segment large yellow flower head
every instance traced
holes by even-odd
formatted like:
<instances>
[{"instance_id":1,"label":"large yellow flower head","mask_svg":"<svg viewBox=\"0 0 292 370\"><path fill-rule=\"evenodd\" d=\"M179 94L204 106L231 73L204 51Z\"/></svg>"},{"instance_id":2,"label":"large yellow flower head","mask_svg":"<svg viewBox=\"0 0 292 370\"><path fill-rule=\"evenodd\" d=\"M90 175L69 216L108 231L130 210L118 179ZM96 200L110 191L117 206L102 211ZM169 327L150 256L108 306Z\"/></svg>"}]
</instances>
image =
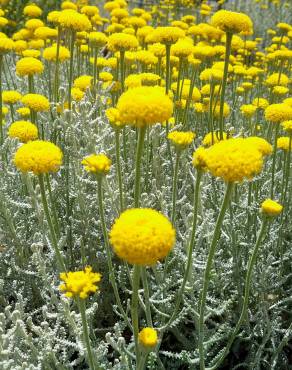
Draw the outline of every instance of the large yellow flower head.
<instances>
[{"instance_id":1,"label":"large yellow flower head","mask_svg":"<svg viewBox=\"0 0 292 370\"><path fill-rule=\"evenodd\" d=\"M186 132L181 131L173 131L169 133L167 137L177 149L181 150L186 148L191 144L195 137L195 133L190 131Z\"/></svg>"},{"instance_id":2,"label":"large yellow flower head","mask_svg":"<svg viewBox=\"0 0 292 370\"><path fill-rule=\"evenodd\" d=\"M290 147L290 151L292 148L292 144L290 138L287 136L282 136L277 139L277 148L279 149L283 149L281 150L288 151L289 149L289 145Z\"/></svg>"},{"instance_id":3,"label":"large yellow flower head","mask_svg":"<svg viewBox=\"0 0 292 370\"><path fill-rule=\"evenodd\" d=\"M153 42L165 44L173 44L177 42L180 38L184 38L185 36L185 32L179 28L177 27L167 26L165 27L157 27L149 36Z\"/></svg>"},{"instance_id":4,"label":"large yellow flower head","mask_svg":"<svg viewBox=\"0 0 292 370\"><path fill-rule=\"evenodd\" d=\"M146 209L129 209L123 212L115 222L110 232L110 240L116 254L122 259L129 263L146 266L155 264L160 260L166 257L172 248L175 242L175 231L172 225L168 219L156 210L144 208Z\"/></svg>"},{"instance_id":5,"label":"large yellow flower head","mask_svg":"<svg viewBox=\"0 0 292 370\"><path fill-rule=\"evenodd\" d=\"M32 172L37 175L52 172L57 172L59 169L62 163L63 154L59 147L52 143L47 141L38 140L34 141L31 141L21 146L16 152L14 158L14 162L17 168L23 172Z\"/></svg>"},{"instance_id":6,"label":"large yellow flower head","mask_svg":"<svg viewBox=\"0 0 292 370\"><path fill-rule=\"evenodd\" d=\"M55 62L57 59L57 44L55 44L43 50L43 58L49 61L51 61ZM69 59L70 57L70 53L69 49L65 47L60 45L59 50L59 61L62 62L63 62Z\"/></svg>"},{"instance_id":7,"label":"large yellow flower head","mask_svg":"<svg viewBox=\"0 0 292 370\"><path fill-rule=\"evenodd\" d=\"M108 39L108 43L107 45L109 49L110 50L114 52L119 51L125 51L135 49L139 46L138 41L136 37L135 36L123 33L115 33L111 35L110 35Z\"/></svg>"},{"instance_id":8,"label":"large yellow flower head","mask_svg":"<svg viewBox=\"0 0 292 370\"><path fill-rule=\"evenodd\" d=\"M58 21L61 27L73 30L73 31L77 32L90 30L92 26L89 20L86 15L78 13L78 12L72 9L68 9L61 11L60 15L59 13Z\"/></svg>"},{"instance_id":9,"label":"large yellow flower head","mask_svg":"<svg viewBox=\"0 0 292 370\"><path fill-rule=\"evenodd\" d=\"M45 40L53 38L56 38L58 34L58 31L55 29L45 26L44 27L40 27L34 31L34 36L38 38L39 39Z\"/></svg>"},{"instance_id":10,"label":"large yellow flower head","mask_svg":"<svg viewBox=\"0 0 292 370\"><path fill-rule=\"evenodd\" d=\"M38 135L38 129L36 125L28 121L14 121L9 128L8 133L10 137L19 139L21 142L25 143L29 141L37 139Z\"/></svg>"},{"instance_id":11,"label":"large yellow flower head","mask_svg":"<svg viewBox=\"0 0 292 370\"><path fill-rule=\"evenodd\" d=\"M245 138L245 142L250 144L257 148L262 154L264 156L271 154L273 150L272 145L264 139L260 137L254 136L250 137Z\"/></svg>"},{"instance_id":12,"label":"large yellow flower head","mask_svg":"<svg viewBox=\"0 0 292 370\"><path fill-rule=\"evenodd\" d=\"M117 108L119 111L121 122L140 127L157 123L161 123L167 120L171 117L173 109L173 104L171 100L161 87L156 86L152 87L146 86L141 87L137 87L129 90L122 94L117 103Z\"/></svg>"},{"instance_id":13,"label":"large yellow flower head","mask_svg":"<svg viewBox=\"0 0 292 370\"><path fill-rule=\"evenodd\" d=\"M155 329L149 327L145 327L147 328L144 328L139 332L138 337L140 344L148 349L154 348L156 345L158 341L158 337L157 332Z\"/></svg>"},{"instance_id":14,"label":"large yellow flower head","mask_svg":"<svg viewBox=\"0 0 292 370\"><path fill-rule=\"evenodd\" d=\"M78 298L85 299L91 294L95 293L99 289L97 284L101 279L101 274L92 272L92 268L88 266L83 270L72 272L67 272L69 273L64 272L60 274L60 279L65 283L60 285L59 289L63 292L65 292L65 296L69 298Z\"/></svg>"},{"instance_id":15,"label":"large yellow flower head","mask_svg":"<svg viewBox=\"0 0 292 370\"><path fill-rule=\"evenodd\" d=\"M270 75L269 75L265 82L268 86L287 86L289 82L289 80L288 76L283 73L281 73L281 75L278 73L274 73Z\"/></svg>"},{"instance_id":16,"label":"large yellow flower head","mask_svg":"<svg viewBox=\"0 0 292 370\"><path fill-rule=\"evenodd\" d=\"M246 179L252 179L253 177L261 172L263 164L263 155L258 146L247 140L242 138L231 138L231 139L220 142L211 146L210 148L206 149L203 156L207 169L213 176L222 178L225 182L241 182Z\"/></svg>"},{"instance_id":17,"label":"large yellow flower head","mask_svg":"<svg viewBox=\"0 0 292 370\"><path fill-rule=\"evenodd\" d=\"M265 111L265 119L268 121L275 123L280 123L284 121L292 119L292 107L284 103L280 103L276 104L272 104L267 107Z\"/></svg>"},{"instance_id":18,"label":"large yellow flower head","mask_svg":"<svg viewBox=\"0 0 292 370\"><path fill-rule=\"evenodd\" d=\"M237 33L252 34L253 25L251 19L246 14L240 13L224 10L220 10L214 14L211 19L211 25L217 27L226 32Z\"/></svg>"},{"instance_id":19,"label":"large yellow flower head","mask_svg":"<svg viewBox=\"0 0 292 370\"><path fill-rule=\"evenodd\" d=\"M30 5L25 6L23 10L23 14L29 17L36 18L34 17L38 17L42 15L42 11L41 8L34 4L30 4Z\"/></svg>"},{"instance_id":20,"label":"large yellow flower head","mask_svg":"<svg viewBox=\"0 0 292 370\"><path fill-rule=\"evenodd\" d=\"M282 212L283 208L283 206L277 202L273 200L269 199L266 199L261 205L261 209L264 215L271 217L274 217L278 215Z\"/></svg>"},{"instance_id":21,"label":"large yellow flower head","mask_svg":"<svg viewBox=\"0 0 292 370\"><path fill-rule=\"evenodd\" d=\"M86 89L91 87L91 84L93 77L88 75L82 75L74 80L74 87L77 88L78 88L83 91L86 91Z\"/></svg>"},{"instance_id":22,"label":"large yellow flower head","mask_svg":"<svg viewBox=\"0 0 292 370\"><path fill-rule=\"evenodd\" d=\"M104 154L93 154L89 156L88 156L83 159L81 163L83 164L86 171L89 172L95 173L100 175L104 175L108 173L110 169L111 165L111 160Z\"/></svg>"},{"instance_id":23,"label":"large yellow flower head","mask_svg":"<svg viewBox=\"0 0 292 370\"><path fill-rule=\"evenodd\" d=\"M215 132L210 132L206 134L203 139L202 144L207 147L219 142L221 139L219 133ZM223 136L222 140L226 140L227 138L227 133L225 132L223 132Z\"/></svg>"},{"instance_id":24,"label":"large yellow flower head","mask_svg":"<svg viewBox=\"0 0 292 370\"><path fill-rule=\"evenodd\" d=\"M45 96L38 94L27 94L25 95L24 95L21 101L27 107L36 112L39 112L48 111L50 106L49 101Z\"/></svg>"},{"instance_id":25,"label":"large yellow flower head","mask_svg":"<svg viewBox=\"0 0 292 370\"><path fill-rule=\"evenodd\" d=\"M3 103L10 104L14 104L18 102L22 97L22 95L17 91L10 90L8 91L3 91L2 96Z\"/></svg>"},{"instance_id":26,"label":"large yellow flower head","mask_svg":"<svg viewBox=\"0 0 292 370\"><path fill-rule=\"evenodd\" d=\"M88 36L89 43L94 47L100 47L104 46L107 42L107 37L104 33L100 32L90 32Z\"/></svg>"},{"instance_id":27,"label":"large yellow flower head","mask_svg":"<svg viewBox=\"0 0 292 370\"><path fill-rule=\"evenodd\" d=\"M20 76L31 76L33 75L42 73L44 69L43 63L37 59L32 57L25 57L21 59L16 63L16 73Z\"/></svg>"},{"instance_id":28,"label":"large yellow flower head","mask_svg":"<svg viewBox=\"0 0 292 370\"><path fill-rule=\"evenodd\" d=\"M3 54L7 53L14 49L15 45L14 41L9 38L5 37L6 38L0 38L0 53Z\"/></svg>"}]
</instances>

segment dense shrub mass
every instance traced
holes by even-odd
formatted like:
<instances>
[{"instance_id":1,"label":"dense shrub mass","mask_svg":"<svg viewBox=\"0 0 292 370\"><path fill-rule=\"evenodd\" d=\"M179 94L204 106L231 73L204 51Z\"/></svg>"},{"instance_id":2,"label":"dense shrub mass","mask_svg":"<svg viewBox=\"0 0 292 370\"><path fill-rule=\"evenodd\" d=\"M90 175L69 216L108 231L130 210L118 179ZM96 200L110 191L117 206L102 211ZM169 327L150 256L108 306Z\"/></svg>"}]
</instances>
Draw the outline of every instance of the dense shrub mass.
<instances>
[{"instance_id":1,"label":"dense shrub mass","mask_svg":"<svg viewBox=\"0 0 292 370\"><path fill-rule=\"evenodd\" d=\"M0 368L4 370L52 370L209 369L265 369L286 370L292 366L291 246L292 186L292 105L291 86L292 3L287 0L208 1L166 0L157 3L116 0L104 2L86 1L2 1L0 12L0 295Z\"/></svg>"}]
</instances>

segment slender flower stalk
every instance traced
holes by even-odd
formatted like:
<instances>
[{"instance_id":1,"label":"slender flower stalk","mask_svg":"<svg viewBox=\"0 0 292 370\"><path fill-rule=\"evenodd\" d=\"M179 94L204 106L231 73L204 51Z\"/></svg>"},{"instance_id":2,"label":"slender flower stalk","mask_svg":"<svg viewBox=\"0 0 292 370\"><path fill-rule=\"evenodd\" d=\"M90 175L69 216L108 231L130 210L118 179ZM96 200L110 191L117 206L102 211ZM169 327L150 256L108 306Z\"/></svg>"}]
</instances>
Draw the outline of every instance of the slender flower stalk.
<instances>
[{"instance_id":1,"label":"slender flower stalk","mask_svg":"<svg viewBox=\"0 0 292 370\"><path fill-rule=\"evenodd\" d=\"M121 168L120 141L120 129L118 128L116 129L115 130L115 145L116 161L117 175L119 191L119 195L120 211L121 213L124 209L124 202L123 185Z\"/></svg>"},{"instance_id":2,"label":"slender flower stalk","mask_svg":"<svg viewBox=\"0 0 292 370\"><path fill-rule=\"evenodd\" d=\"M72 89L73 75L74 56L75 35L75 33L72 29L70 37L70 53L69 72L68 91L68 108L71 109L72 98L71 89Z\"/></svg>"},{"instance_id":3,"label":"slender flower stalk","mask_svg":"<svg viewBox=\"0 0 292 370\"><path fill-rule=\"evenodd\" d=\"M135 347L136 362L139 363L140 359L140 353L138 340L139 328L138 304L139 300L138 295L139 286L140 282L141 270L140 266L136 265L134 265L132 281L132 293L131 310L132 322Z\"/></svg>"},{"instance_id":4,"label":"slender flower stalk","mask_svg":"<svg viewBox=\"0 0 292 370\"><path fill-rule=\"evenodd\" d=\"M144 127L139 128L138 138L136 151L135 170L135 177L134 198L134 205L135 207L139 207L140 202L141 182L141 168L144 142L146 130L146 126L142 126Z\"/></svg>"},{"instance_id":5,"label":"slender flower stalk","mask_svg":"<svg viewBox=\"0 0 292 370\"><path fill-rule=\"evenodd\" d=\"M41 197L45 215L48 223L50 234L52 245L54 249L57 259L60 272L61 271L66 271L66 268L65 263L60 251L57 238L53 224L48 205L46 194L44 179L43 174L38 175L38 176L41 194Z\"/></svg>"},{"instance_id":6,"label":"slender flower stalk","mask_svg":"<svg viewBox=\"0 0 292 370\"><path fill-rule=\"evenodd\" d=\"M211 271L218 241L220 236L220 233L226 210L229 204L230 199L232 194L233 187L233 183L228 183L226 189L223 202L216 223L210 247L206 265L203 280L203 287L200 295L199 308L199 323L198 327L199 333L199 345L200 365L200 369L203 370L205 369L204 342L204 326L205 312L207 293L210 279Z\"/></svg>"},{"instance_id":7,"label":"slender flower stalk","mask_svg":"<svg viewBox=\"0 0 292 370\"><path fill-rule=\"evenodd\" d=\"M224 123L224 119L223 115L224 109L225 93L227 80L229 60L231 51L231 46L232 38L233 34L230 32L226 32L225 57L224 68L222 84L221 91L220 102L219 123L220 137L221 141L223 139Z\"/></svg>"}]
</instances>

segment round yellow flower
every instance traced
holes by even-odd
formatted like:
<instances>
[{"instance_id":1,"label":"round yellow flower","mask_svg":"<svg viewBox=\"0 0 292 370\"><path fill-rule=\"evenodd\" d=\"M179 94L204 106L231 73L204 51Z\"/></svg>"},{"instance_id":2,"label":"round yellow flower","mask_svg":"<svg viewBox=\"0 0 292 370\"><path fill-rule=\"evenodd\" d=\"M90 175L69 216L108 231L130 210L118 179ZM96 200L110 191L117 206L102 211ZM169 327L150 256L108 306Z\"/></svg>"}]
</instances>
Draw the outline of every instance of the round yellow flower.
<instances>
[{"instance_id":1,"label":"round yellow flower","mask_svg":"<svg viewBox=\"0 0 292 370\"><path fill-rule=\"evenodd\" d=\"M39 74L43 72L44 68L43 63L37 59L32 57L25 57L21 59L16 63L16 73L20 76L31 76L35 74Z\"/></svg>"},{"instance_id":2,"label":"round yellow flower","mask_svg":"<svg viewBox=\"0 0 292 370\"><path fill-rule=\"evenodd\" d=\"M107 45L109 49L110 50L115 52L116 51L123 51L135 49L138 47L138 41L136 37L132 35L121 33L115 33L111 35L110 35L108 39L108 43Z\"/></svg>"},{"instance_id":3,"label":"round yellow flower","mask_svg":"<svg viewBox=\"0 0 292 370\"><path fill-rule=\"evenodd\" d=\"M36 112L48 111L50 106L49 103L48 99L44 96L39 94L27 94L23 96L21 102L27 107Z\"/></svg>"},{"instance_id":4,"label":"round yellow flower","mask_svg":"<svg viewBox=\"0 0 292 370\"><path fill-rule=\"evenodd\" d=\"M12 50L13 50L15 45L14 41L9 38L0 38L0 53L3 54L7 53Z\"/></svg>"},{"instance_id":5,"label":"round yellow flower","mask_svg":"<svg viewBox=\"0 0 292 370\"><path fill-rule=\"evenodd\" d=\"M173 109L173 104L171 100L161 87L156 86L152 87L146 86L130 89L126 92L122 94L117 103L117 108L119 111L121 122L140 127L157 123L161 123L167 120L171 117Z\"/></svg>"},{"instance_id":6,"label":"round yellow flower","mask_svg":"<svg viewBox=\"0 0 292 370\"><path fill-rule=\"evenodd\" d=\"M54 61L54 63L57 59L57 44L55 44L43 50L43 58L49 61ZM69 59L70 57L70 50L63 46L60 46L59 49L59 61L62 62L63 62Z\"/></svg>"},{"instance_id":7,"label":"round yellow flower","mask_svg":"<svg viewBox=\"0 0 292 370\"><path fill-rule=\"evenodd\" d=\"M257 148L263 156L265 156L271 154L273 150L272 145L264 139L260 137L254 136L250 137L245 138L245 142L249 143Z\"/></svg>"},{"instance_id":8,"label":"round yellow flower","mask_svg":"<svg viewBox=\"0 0 292 370\"><path fill-rule=\"evenodd\" d=\"M74 100L78 102L82 100L85 94L85 92L78 88L73 87L71 90L71 94L73 99Z\"/></svg>"},{"instance_id":9,"label":"round yellow flower","mask_svg":"<svg viewBox=\"0 0 292 370\"><path fill-rule=\"evenodd\" d=\"M154 348L158 342L158 338L157 331L154 329L149 327L145 327L147 328L144 328L139 332L138 337L140 344L148 349Z\"/></svg>"},{"instance_id":10,"label":"round yellow flower","mask_svg":"<svg viewBox=\"0 0 292 370\"><path fill-rule=\"evenodd\" d=\"M248 34L252 33L253 25L251 19L246 14L234 12L226 10L220 10L214 14L211 19L211 25L217 27L226 32L237 33L241 33Z\"/></svg>"},{"instance_id":11,"label":"round yellow flower","mask_svg":"<svg viewBox=\"0 0 292 370\"><path fill-rule=\"evenodd\" d=\"M38 135L38 130L37 126L32 123L28 121L14 121L9 128L8 133L8 135L12 138L16 138L20 140L21 142L25 143L29 141L37 139Z\"/></svg>"},{"instance_id":12,"label":"round yellow flower","mask_svg":"<svg viewBox=\"0 0 292 370\"><path fill-rule=\"evenodd\" d=\"M32 19L28 20L25 24L25 27L29 30L34 30L40 27L43 27L44 25L44 23L39 19Z\"/></svg>"},{"instance_id":13,"label":"round yellow flower","mask_svg":"<svg viewBox=\"0 0 292 370\"><path fill-rule=\"evenodd\" d=\"M100 47L104 46L107 42L107 37L104 33L100 32L90 32L88 36L89 43L93 46L96 47Z\"/></svg>"},{"instance_id":14,"label":"round yellow flower","mask_svg":"<svg viewBox=\"0 0 292 370\"><path fill-rule=\"evenodd\" d=\"M292 134L292 120L288 120L281 123L281 124L283 128L287 133Z\"/></svg>"},{"instance_id":15,"label":"round yellow flower","mask_svg":"<svg viewBox=\"0 0 292 370\"><path fill-rule=\"evenodd\" d=\"M267 99L258 97L256 98L252 101L252 103L253 105L261 109L266 109L264 108L268 107L269 103Z\"/></svg>"},{"instance_id":16,"label":"round yellow flower","mask_svg":"<svg viewBox=\"0 0 292 370\"><path fill-rule=\"evenodd\" d=\"M74 84L73 84L75 88L78 88L83 91L86 91L86 89L91 87L91 84L93 77L88 75L84 75L79 77L74 80Z\"/></svg>"},{"instance_id":17,"label":"round yellow flower","mask_svg":"<svg viewBox=\"0 0 292 370\"><path fill-rule=\"evenodd\" d=\"M280 149L287 151L289 150L289 146L290 144L290 149L291 149L290 138L288 137L279 137L277 140L277 148Z\"/></svg>"},{"instance_id":18,"label":"round yellow flower","mask_svg":"<svg viewBox=\"0 0 292 370\"><path fill-rule=\"evenodd\" d=\"M18 114L23 117L26 117L30 115L30 109L26 107L20 107L22 108L18 108L17 111Z\"/></svg>"},{"instance_id":19,"label":"round yellow flower","mask_svg":"<svg viewBox=\"0 0 292 370\"><path fill-rule=\"evenodd\" d=\"M32 172L37 175L52 172L57 172L62 164L62 160L63 154L59 147L52 143L47 141L37 140L35 141L31 141L27 143L22 145L16 152L14 158L14 162L17 168L23 172Z\"/></svg>"},{"instance_id":20,"label":"round yellow flower","mask_svg":"<svg viewBox=\"0 0 292 370\"><path fill-rule=\"evenodd\" d=\"M111 161L105 154L101 154L95 155L97 154L93 154L89 156L88 156L83 159L81 163L83 164L86 171L98 174L104 175L108 173L110 169L111 165Z\"/></svg>"},{"instance_id":21,"label":"round yellow flower","mask_svg":"<svg viewBox=\"0 0 292 370\"><path fill-rule=\"evenodd\" d=\"M34 4L30 4L30 5L25 6L23 10L23 14L29 17L34 17L32 18L38 17L42 15L42 10L38 6Z\"/></svg>"},{"instance_id":22,"label":"round yellow flower","mask_svg":"<svg viewBox=\"0 0 292 370\"><path fill-rule=\"evenodd\" d=\"M194 133L190 131L186 132L173 131L169 133L167 137L177 149L184 149L188 147L191 144L195 137L195 133Z\"/></svg>"},{"instance_id":23,"label":"round yellow flower","mask_svg":"<svg viewBox=\"0 0 292 370\"><path fill-rule=\"evenodd\" d=\"M206 149L204 155L204 161L209 172L216 177L220 177L227 182L241 182L245 179L251 179L256 175L261 172L263 164L263 155L258 148L258 147L242 138L231 138L231 139L219 142Z\"/></svg>"},{"instance_id":24,"label":"round yellow flower","mask_svg":"<svg viewBox=\"0 0 292 370\"><path fill-rule=\"evenodd\" d=\"M22 97L22 95L17 91L3 91L2 93L2 97L3 103L8 104L14 104L18 102Z\"/></svg>"},{"instance_id":25,"label":"round yellow flower","mask_svg":"<svg viewBox=\"0 0 292 370\"><path fill-rule=\"evenodd\" d=\"M67 272L69 273L64 272L60 274L60 279L65 283L60 285L59 289L63 292L65 292L65 296L69 298L78 298L85 299L91 294L95 293L99 289L97 284L101 279L101 274L92 272L92 268L88 266L83 271Z\"/></svg>"},{"instance_id":26,"label":"round yellow flower","mask_svg":"<svg viewBox=\"0 0 292 370\"><path fill-rule=\"evenodd\" d=\"M66 9L61 11L58 17L58 23L59 23L61 27L70 29L76 32L89 30L92 27L90 22L86 15L78 13L78 12L72 9Z\"/></svg>"},{"instance_id":27,"label":"round yellow flower","mask_svg":"<svg viewBox=\"0 0 292 370\"><path fill-rule=\"evenodd\" d=\"M273 73L272 75L268 76L268 77L265 82L268 86L278 86L276 85L283 86L287 86L289 82L289 80L288 76L283 73L282 72L280 76L279 73Z\"/></svg>"},{"instance_id":28,"label":"round yellow flower","mask_svg":"<svg viewBox=\"0 0 292 370\"><path fill-rule=\"evenodd\" d=\"M185 36L185 32L179 28L177 27L167 26L165 27L158 27L149 35L153 41L153 42L165 44L173 44Z\"/></svg>"},{"instance_id":29,"label":"round yellow flower","mask_svg":"<svg viewBox=\"0 0 292 370\"><path fill-rule=\"evenodd\" d=\"M277 104L272 104L267 107L265 111L265 119L268 121L275 123L280 123L284 121L292 119L292 107L284 103L281 103Z\"/></svg>"},{"instance_id":30,"label":"round yellow flower","mask_svg":"<svg viewBox=\"0 0 292 370\"><path fill-rule=\"evenodd\" d=\"M282 212L283 208L283 206L277 202L270 199L266 199L261 205L261 209L263 213L264 214L268 216L273 217L278 215Z\"/></svg>"},{"instance_id":31,"label":"round yellow flower","mask_svg":"<svg viewBox=\"0 0 292 370\"><path fill-rule=\"evenodd\" d=\"M250 118L251 117L254 115L257 109L258 108L254 105L250 104L245 104L240 107L240 109L241 113L246 117Z\"/></svg>"},{"instance_id":32,"label":"round yellow flower","mask_svg":"<svg viewBox=\"0 0 292 370\"><path fill-rule=\"evenodd\" d=\"M170 222L164 215L155 210L146 208L144 209L129 209L123 212L115 222L110 232L110 240L116 254L122 259L129 263L146 266L147 265L152 265L165 258L172 248L175 242L175 231Z\"/></svg>"}]
</instances>

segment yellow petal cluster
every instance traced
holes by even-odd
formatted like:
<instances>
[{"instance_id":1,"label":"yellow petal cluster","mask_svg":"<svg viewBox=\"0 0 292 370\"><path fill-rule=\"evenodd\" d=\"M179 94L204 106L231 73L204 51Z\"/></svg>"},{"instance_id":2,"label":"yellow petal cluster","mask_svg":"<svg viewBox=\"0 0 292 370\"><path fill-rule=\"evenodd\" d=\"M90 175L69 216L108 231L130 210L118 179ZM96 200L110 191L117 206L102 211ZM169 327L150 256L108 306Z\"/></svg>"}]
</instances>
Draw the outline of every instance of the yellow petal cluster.
<instances>
[{"instance_id":1,"label":"yellow petal cluster","mask_svg":"<svg viewBox=\"0 0 292 370\"><path fill-rule=\"evenodd\" d=\"M65 292L65 296L69 298L75 298L86 299L90 295L94 293L98 290L98 284L101 279L101 274L99 273L92 272L92 268L88 265L84 270L72 272L67 272L69 273L64 272L60 274L60 279L65 283L60 285L59 289L63 292Z\"/></svg>"},{"instance_id":2,"label":"yellow petal cluster","mask_svg":"<svg viewBox=\"0 0 292 370\"><path fill-rule=\"evenodd\" d=\"M175 231L169 220L162 214L155 210L146 208L134 209L125 210L115 222L110 232L110 240L116 254L122 259L132 264L136 264L145 266L154 264L167 256L174 244L175 240Z\"/></svg>"}]
</instances>

